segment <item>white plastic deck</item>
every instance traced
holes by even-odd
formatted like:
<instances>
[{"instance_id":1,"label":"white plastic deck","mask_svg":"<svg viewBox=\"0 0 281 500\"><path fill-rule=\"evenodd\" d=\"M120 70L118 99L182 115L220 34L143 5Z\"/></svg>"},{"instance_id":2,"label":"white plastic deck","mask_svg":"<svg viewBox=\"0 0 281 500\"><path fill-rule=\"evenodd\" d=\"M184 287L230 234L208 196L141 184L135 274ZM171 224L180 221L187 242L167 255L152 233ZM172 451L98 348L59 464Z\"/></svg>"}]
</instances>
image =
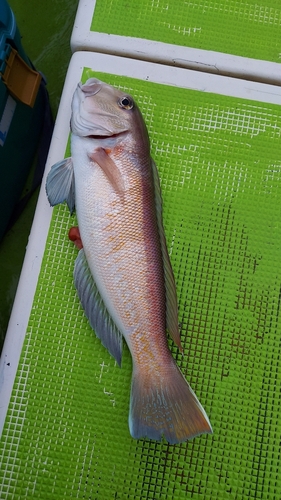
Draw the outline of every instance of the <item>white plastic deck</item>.
<instances>
[{"instance_id":1,"label":"white plastic deck","mask_svg":"<svg viewBox=\"0 0 281 500\"><path fill-rule=\"evenodd\" d=\"M230 78L147 62L88 52L77 52L72 57L69 67L62 95L41 190L20 279L0 362L0 432L1 434L5 419L26 331L32 306L52 213L46 197L45 188L45 178L52 165L64 157L69 131L72 95L81 77L82 71L86 67L102 72L132 77L143 80L179 87L187 88L214 93L281 105L281 88L276 86Z\"/></svg>"},{"instance_id":2,"label":"white plastic deck","mask_svg":"<svg viewBox=\"0 0 281 500\"><path fill-rule=\"evenodd\" d=\"M91 25L95 10L96 0L80 0L75 20L71 38L71 46L72 52L81 51L91 51L153 62L210 73L277 85L281 85L281 64L211 51L191 48L138 38L115 35L91 31Z\"/></svg>"}]
</instances>

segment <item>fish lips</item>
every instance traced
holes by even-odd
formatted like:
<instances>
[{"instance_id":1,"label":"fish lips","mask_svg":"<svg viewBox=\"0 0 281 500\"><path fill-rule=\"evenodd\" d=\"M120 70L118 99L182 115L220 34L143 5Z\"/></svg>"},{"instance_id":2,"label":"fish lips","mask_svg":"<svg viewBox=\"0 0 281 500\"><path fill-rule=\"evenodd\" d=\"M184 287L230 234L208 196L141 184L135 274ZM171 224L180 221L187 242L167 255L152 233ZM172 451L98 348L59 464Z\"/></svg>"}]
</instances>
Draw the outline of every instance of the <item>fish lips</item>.
<instances>
[{"instance_id":1,"label":"fish lips","mask_svg":"<svg viewBox=\"0 0 281 500\"><path fill-rule=\"evenodd\" d=\"M100 81L99 80L94 78L89 78L85 84L82 84L80 81L78 84L78 88L88 97L90 97L96 95L101 89L104 84Z\"/></svg>"}]
</instances>

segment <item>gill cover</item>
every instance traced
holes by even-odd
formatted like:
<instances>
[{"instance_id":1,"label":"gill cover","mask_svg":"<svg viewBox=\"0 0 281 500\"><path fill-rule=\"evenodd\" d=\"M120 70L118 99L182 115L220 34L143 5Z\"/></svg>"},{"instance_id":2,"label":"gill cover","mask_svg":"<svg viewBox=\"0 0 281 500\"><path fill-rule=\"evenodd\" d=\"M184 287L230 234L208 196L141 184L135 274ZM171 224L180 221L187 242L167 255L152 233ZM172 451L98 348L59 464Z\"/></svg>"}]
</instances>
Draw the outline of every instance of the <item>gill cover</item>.
<instances>
[{"instance_id":1,"label":"gill cover","mask_svg":"<svg viewBox=\"0 0 281 500\"><path fill-rule=\"evenodd\" d=\"M74 94L72 104L72 110L71 127L72 133L81 137L95 136L101 136L106 137L126 132L130 129L131 118L128 112L134 106L119 106L123 98L133 103L133 99L119 90L107 84L102 82L95 78L89 78L85 84L79 83Z\"/></svg>"}]
</instances>

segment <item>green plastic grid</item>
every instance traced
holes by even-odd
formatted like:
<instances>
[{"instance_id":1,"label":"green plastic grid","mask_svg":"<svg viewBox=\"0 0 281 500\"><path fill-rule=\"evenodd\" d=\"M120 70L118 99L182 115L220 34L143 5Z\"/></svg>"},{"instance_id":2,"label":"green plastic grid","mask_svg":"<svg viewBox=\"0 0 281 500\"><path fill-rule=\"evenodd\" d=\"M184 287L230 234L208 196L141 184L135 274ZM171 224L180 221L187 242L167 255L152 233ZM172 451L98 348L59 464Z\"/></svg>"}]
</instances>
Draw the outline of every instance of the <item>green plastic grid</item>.
<instances>
[{"instance_id":1,"label":"green plastic grid","mask_svg":"<svg viewBox=\"0 0 281 500\"><path fill-rule=\"evenodd\" d=\"M95 8L91 26L91 31L145 39L189 47L214 51L275 62L280 62L281 55L280 44L281 14L281 5L279 0L179 0L144 0L140 2L129 2L125 0L96 0Z\"/></svg>"},{"instance_id":2,"label":"green plastic grid","mask_svg":"<svg viewBox=\"0 0 281 500\"><path fill-rule=\"evenodd\" d=\"M65 498L154 500L159 499L278 499L281 488L279 460L280 452L280 323L279 319L281 271L279 265L281 241L280 222L280 191L281 171L280 148L281 119L279 106L166 86L108 74L94 73L99 78L127 90L137 98L149 129L153 156L157 162L161 179L165 228L178 291L183 357L170 342L172 351L210 417L214 432L213 436L203 436L176 446L145 440L134 441L129 435L128 418L131 360L126 346L121 370L104 349L89 327L74 290L72 272L77 251L67 238L68 229L76 222L65 206L56 207L53 214L37 289L1 441L0 499L61 499ZM94 74L85 68L83 81Z\"/></svg>"}]
</instances>

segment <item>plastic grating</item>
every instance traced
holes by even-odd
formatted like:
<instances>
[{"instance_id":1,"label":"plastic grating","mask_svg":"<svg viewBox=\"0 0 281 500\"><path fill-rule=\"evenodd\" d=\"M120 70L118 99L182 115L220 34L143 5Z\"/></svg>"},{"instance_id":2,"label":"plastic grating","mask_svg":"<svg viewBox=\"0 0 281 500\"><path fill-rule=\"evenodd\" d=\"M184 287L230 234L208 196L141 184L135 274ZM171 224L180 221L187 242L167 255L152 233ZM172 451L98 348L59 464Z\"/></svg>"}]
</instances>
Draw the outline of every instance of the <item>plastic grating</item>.
<instances>
[{"instance_id":1,"label":"plastic grating","mask_svg":"<svg viewBox=\"0 0 281 500\"><path fill-rule=\"evenodd\" d=\"M168 0L142 0L142 2L129 2L125 0L97 0L92 22L91 30L97 32L140 38L168 43L183 46L215 51L274 62L280 62L281 58L280 42L281 16L281 5L280 0L199 0L184 1Z\"/></svg>"},{"instance_id":2,"label":"plastic grating","mask_svg":"<svg viewBox=\"0 0 281 500\"><path fill-rule=\"evenodd\" d=\"M214 431L213 436L200 436L189 442L174 446L147 440L133 441L128 431L128 413L131 367L130 352L125 348L121 370L90 329L77 299L72 280L72 271L77 251L66 235L75 220L64 205L54 209L40 276L0 446L1 465L0 499L67 499L74 498L94 500L221 499L279 499L281 490L280 461L280 320L281 274L280 259L281 237L281 170L280 147L281 118L278 106L172 87L106 74L94 73L101 79L130 91L138 100L149 129L153 155L159 167L164 203L164 222L178 291L183 357L170 342L173 353L209 415ZM93 74L85 68L83 80Z\"/></svg>"}]
</instances>

